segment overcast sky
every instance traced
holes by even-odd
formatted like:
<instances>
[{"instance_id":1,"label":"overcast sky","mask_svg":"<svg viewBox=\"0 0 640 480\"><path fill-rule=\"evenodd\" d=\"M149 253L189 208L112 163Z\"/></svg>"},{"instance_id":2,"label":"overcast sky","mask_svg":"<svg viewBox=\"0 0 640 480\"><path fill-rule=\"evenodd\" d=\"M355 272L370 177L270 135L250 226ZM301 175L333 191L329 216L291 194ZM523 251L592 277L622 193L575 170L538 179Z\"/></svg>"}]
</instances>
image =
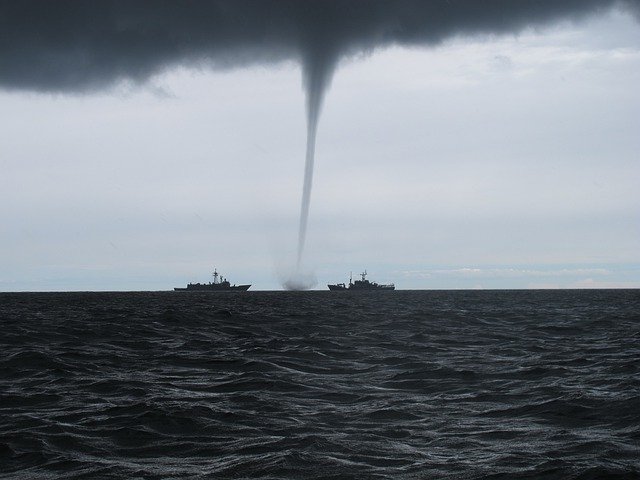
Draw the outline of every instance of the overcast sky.
<instances>
[{"instance_id":1,"label":"overcast sky","mask_svg":"<svg viewBox=\"0 0 640 480\"><path fill-rule=\"evenodd\" d=\"M640 40L638 17L617 8L576 19L563 19L504 33L469 32L452 34L435 44L390 44L340 57L324 102L318 130L315 171L304 266L316 276L320 290L366 268L372 281L395 282L398 288L523 288L640 287ZM0 87L0 291L45 290L166 290L194 281L209 281L214 266L234 283L253 283L252 289L280 289L282 278L295 261L306 135L305 93L302 87L300 60L285 55L277 61L232 64L230 69L175 64L140 79L87 88L42 88L27 77L13 76Z\"/></svg>"}]
</instances>

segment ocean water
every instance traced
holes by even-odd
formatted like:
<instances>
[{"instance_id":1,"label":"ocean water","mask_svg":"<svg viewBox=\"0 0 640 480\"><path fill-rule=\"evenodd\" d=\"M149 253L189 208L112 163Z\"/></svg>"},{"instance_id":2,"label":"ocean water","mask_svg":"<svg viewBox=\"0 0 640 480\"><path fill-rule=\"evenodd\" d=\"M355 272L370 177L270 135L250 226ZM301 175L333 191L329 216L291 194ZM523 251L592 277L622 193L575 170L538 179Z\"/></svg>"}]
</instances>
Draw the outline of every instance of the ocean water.
<instances>
[{"instance_id":1,"label":"ocean water","mask_svg":"<svg viewBox=\"0 0 640 480\"><path fill-rule=\"evenodd\" d=\"M224 294L173 292L139 293L36 293L0 294L0 478L32 479L105 478L291 478L310 479L455 478L640 479L640 290L601 291L403 291L374 293L332 292L255 292Z\"/></svg>"}]
</instances>

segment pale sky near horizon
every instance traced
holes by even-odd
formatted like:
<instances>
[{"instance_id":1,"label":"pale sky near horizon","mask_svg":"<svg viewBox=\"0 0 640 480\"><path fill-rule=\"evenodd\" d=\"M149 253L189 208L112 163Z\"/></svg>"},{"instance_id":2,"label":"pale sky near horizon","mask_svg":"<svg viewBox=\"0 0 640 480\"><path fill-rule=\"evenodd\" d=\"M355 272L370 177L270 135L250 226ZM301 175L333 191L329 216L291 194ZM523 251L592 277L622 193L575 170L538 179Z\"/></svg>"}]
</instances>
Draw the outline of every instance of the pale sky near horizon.
<instances>
[{"instance_id":1,"label":"pale sky near horizon","mask_svg":"<svg viewBox=\"0 0 640 480\"><path fill-rule=\"evenodd\" d=\"M640 26L630 15L615 11L585 20L526 30L518 35L458 37L431 48L389 48L340 62L325 100L318 131L315 175L304 265L322 289L366 268L375 282L395 282L398 288L640 288ZM122 85L100 93L58 94L0 90L0 231L0 291L89 290L168 290L191 281L209 281L214 266L234 283L253 283L253 289L281 289L281 278L294 261L304 161L306 127L299 65L293 61L221 71L175 68L138 87Z\"/></svg>"}]
</instances>

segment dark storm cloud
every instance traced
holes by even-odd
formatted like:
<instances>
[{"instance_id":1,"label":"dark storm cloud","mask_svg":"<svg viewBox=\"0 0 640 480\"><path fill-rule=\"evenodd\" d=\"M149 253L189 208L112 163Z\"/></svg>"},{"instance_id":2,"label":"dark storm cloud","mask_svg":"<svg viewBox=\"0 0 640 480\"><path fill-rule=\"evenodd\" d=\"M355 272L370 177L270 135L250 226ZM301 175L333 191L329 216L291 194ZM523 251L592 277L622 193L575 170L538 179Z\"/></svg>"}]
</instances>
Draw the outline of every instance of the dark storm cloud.
<instances>
[{"instance_id":1,"label":"dark storm cloud","mask_svg":"<svg viewBox=\"0 0 640 480\"><path fill-rule=\"evenodd\" d=\"M42 91L84 91L106 87L120 80L143 81L169 67L179 65L203 65L219 68L235 67L257 62L270 63L285 60L295 60L303 63L307 91L322 92L338 59L343 56L392 44L413 45L434 44L454 35L516 32L526 27L593 14L617 6L637 9L639 0L394 0L267 0L173 1L1 0L0 5L0 87L7 89L26 89Z\"/></svg>"}]
</instances>

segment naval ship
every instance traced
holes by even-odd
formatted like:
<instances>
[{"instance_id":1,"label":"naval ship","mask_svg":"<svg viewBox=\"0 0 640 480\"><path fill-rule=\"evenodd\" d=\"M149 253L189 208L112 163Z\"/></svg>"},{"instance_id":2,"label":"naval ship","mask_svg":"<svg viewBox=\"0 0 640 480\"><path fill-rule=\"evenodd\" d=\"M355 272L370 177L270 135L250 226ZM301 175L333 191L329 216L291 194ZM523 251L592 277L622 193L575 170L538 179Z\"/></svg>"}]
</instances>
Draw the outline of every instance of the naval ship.
<instances>
[{"instance_id":1,"label":"naval ship","mask_svg":"<svg viewBox=\"0 0 640 480\"><path fill-rule=\"evenodd\" d=\"M186 287L182 288L177 287L173 289L176 291L206 291L210 292L213 291L217 292L230 291L247 291L252 285L231 285L227 279L218 273L216 269L214 269L213 276L213 281L205 284L197 283L189 283Z\"/></svg>"},{"instance_id":2,"label":"naval ship","mask_svg":"<svg viewBox=\"0 0 640 480\"><path fill-rule=\"evenodd\" d=\"M334 284L328 284L329 290L334 291L358 290L359 291L382 290L395 290L395 284L380 284L370 281L366 279L367 272L365 271L359 275L361 275L361 280L353 281L351 275L348 286L344 283Z\"/></svg>"}]
</instances>

